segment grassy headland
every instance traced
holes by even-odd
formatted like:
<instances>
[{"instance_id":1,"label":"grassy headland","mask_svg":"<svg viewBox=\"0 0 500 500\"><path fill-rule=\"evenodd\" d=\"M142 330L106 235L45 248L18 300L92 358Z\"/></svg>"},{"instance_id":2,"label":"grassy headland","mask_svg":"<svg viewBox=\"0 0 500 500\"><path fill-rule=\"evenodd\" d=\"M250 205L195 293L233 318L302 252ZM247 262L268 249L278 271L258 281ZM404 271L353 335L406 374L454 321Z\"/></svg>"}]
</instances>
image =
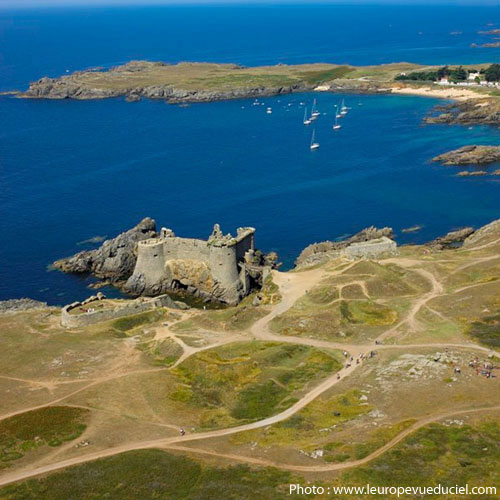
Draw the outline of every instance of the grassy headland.
<instances>
[{"instance_id":1,"label":"grassy headland","mask_svg":"<svg viewBox=\"0 0 500 500\"><path fill-rule=\"evenodd\" d=\"M434 75L440 68L406 63L400 63L360 67L322 63L295 65L280 64L272 66L244 67L233 64L200 63L190 62L167 64L160 62L134 61L108 70L97 69L77 72L57 78L44 78L31 84L27 91L18 95L22 97L64 99L98 99L125 96L132 101L142 97L164 99L170 102L197 102L272 95L318 89L336 91L377 92L405 88L417 90L430 83L425 81L395 81L402 75L420 73ZM476 91L483 96L489 93L487 89L475 89L470 91L474 97ZM440 91L454 93L456 89L444 89ZM486 65L474 66L481 69Z\"/></svg>"}]
</instances>

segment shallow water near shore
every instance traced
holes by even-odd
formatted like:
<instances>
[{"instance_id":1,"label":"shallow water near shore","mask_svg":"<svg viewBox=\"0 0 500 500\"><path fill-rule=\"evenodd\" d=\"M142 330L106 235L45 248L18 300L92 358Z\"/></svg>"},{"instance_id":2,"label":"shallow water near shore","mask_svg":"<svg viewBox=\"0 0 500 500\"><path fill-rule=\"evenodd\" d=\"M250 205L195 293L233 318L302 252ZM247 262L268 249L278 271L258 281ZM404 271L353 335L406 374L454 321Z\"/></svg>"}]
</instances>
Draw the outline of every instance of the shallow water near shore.
<instances>
[{"instance_id":1,"label":"shallow water near shore","mask_svg":"<svg viewBox=\"0 0 500 500\"><path fill-rule=\"evenodd\" d=\"M128 103L120 99L101 101L39 101L0 97L0 283L0 299L28 296L58 305L89 296L91 279L47 271L51 261L95 246L103 236L112 237L136 224L143 216L155 217L159 226L171 227L178 235L206 238L217 221L226 233L246 224L257 227L256 245L264 251L276 250L288 268L302 249L312 242L344 237L370 225L394 227L400 242L424 242L461 225L479 226L499 217L498 203L499 177L456 178L457 169L428 163L432 156L466 144L499 144L499 130L490 127L422 126L422 119L438 100L403 96L344 96L351 109L338 132L332 130L334 106L343 96L329 94L307 94L268 98L255 107L251 100L199 104L182 107L151 101ZM219 61L251 65L283 63L325 62L373 64L403 60L428 64L494 62L496 49L472 49L469 44L488 41L480 32L496 19L493 8L297 6L224 7L51 9L14 11L0 10L0 90L26 88L30 80L90 67L115 65L131 59ZM323 114L314 126L320 150L310 152L311 128L302 126L303 102L310 106L314 96ZM422 224L419 232L401 233L401 229ZM306 24L315 28L305 36L299 36ZM118 291L105 288L104 292L116 295Z\"/></svg>"}]
</instances>

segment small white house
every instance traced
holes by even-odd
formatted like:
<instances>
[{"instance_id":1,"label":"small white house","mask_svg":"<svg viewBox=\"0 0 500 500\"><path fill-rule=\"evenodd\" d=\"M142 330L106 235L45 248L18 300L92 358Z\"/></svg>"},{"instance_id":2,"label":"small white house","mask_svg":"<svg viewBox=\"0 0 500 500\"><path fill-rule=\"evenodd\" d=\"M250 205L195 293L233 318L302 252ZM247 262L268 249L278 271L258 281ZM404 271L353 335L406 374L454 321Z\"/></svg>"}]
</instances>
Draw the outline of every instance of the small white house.
<instances>
[{"instance_id":1,"label":"small white house","mask_svg":"<svg viewBox=\"0 0 500 500\"><path fill-rule=\"evenodd\" d=\"M470 74L469 72L468 79L473 81L474 80L478 77L480 77L480 73L478 72L471 72Z\"/></svg>"}]
</instances>

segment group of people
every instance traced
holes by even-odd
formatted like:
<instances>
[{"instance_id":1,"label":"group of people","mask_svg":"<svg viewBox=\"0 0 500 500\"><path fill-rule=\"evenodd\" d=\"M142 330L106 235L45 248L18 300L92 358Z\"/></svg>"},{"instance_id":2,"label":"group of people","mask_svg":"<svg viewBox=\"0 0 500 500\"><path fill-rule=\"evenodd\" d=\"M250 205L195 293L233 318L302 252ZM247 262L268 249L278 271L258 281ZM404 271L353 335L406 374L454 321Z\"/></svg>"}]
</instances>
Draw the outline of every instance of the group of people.
<instances>
[{"instance_id":1,"label":"group of people","mask_svg":"<svg viewBox=\"0 0 500 500\"><path fill-rule=\"evenodd\" d=\"M496 378L496 376L492 371L499 367L495 367L492 363L486 361L481 363L477 356L469 362L468 366L475 370L476 375L480 375L484 376L489 379L490 378Z\"/></svg>"},{"instance_id":2,"label":"group of people","mask_svg":"<svg viewBox=\"0 0 500 500\"><path fill-rule=\"evenodd\" d=\"M346 359L349 358L344 367L347 369L348 368L354 363L359 364L364 360L368 358L372 358L376 355L376 351L370 351L368 355L368 357L366 354L362 353L354 360L354 356L349 356L349 354L347 351L343 351L343 355ZM340 379L340 374L337 374L337 379Z\"/></svg>"}]
</instances>

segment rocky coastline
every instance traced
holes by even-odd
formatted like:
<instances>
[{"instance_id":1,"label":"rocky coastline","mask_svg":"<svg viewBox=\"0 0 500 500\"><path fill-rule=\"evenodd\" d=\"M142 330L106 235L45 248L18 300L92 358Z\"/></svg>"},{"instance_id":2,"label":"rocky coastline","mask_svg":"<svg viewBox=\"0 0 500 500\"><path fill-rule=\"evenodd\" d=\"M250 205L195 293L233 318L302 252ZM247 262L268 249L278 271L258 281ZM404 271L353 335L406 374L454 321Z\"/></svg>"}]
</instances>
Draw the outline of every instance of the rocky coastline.
<instances>
[{"instance_id":1,"label":"rocky coastline","mask_svg":"<svg viewBox=\"0 0 500 500\"><path fill-rule=\"evenodd\" d=\"M128 102L136 102L143 98L164 100L172 104L187 103L210 102L225 100L266 97L297 92L305 92L313 90L313 86L309 86L305 84L297 84L286 86L267 87L263 86L254 86L224 90L192 90L175 87L168 85L157 85L119 89L111 88L107 89L99 88L90 88L83 86L70 77L52 78L45 77L30 85L27 91L19 93L17 97L43 99L57 99L93 100L125 97Z\"/></svg>"},{"instance_id":2,"label":"rocky coastline","mask_svg":"<svg viewBox=\"0 0 500 500\"><path fill-rule=\"evenodd\" d=\"M278 255L274 252L265 254L253 247L255 228L239 228L236 237L229 234L224 235L217 224L207 241L189 238L176 237L172 230L164 228L157 232L156 222L148 216L133 228L105 241L97 249L81 251L72 256L55 261L51 267L67 273L92 275L101 281L90 284L89 288L99 288L110 284L132 296L157 296L165 293L186 294L208 302L235 303L253 290L262 286L265 277L270 270L279 268Z\"/></svg>"},{"instance_id":3,"label":"rocky coastline","mask_svg":"<svg viewBox=\"0 0 500 500\"><path fill-rule=\"evenodd\" d=\"M475 164L478 165L490 164L500 162L500 146L469 145L437 156L432 159L433 162L438 162L446 166L471 165Z\"/></svg>"},{"instance_id":4,"label":"rocky coastline","mask_svg":"<svg viewBox=\"0 0 500 500\"><path fill-rule=\"evenodd\" d=\"M171 104L204 103L227 100L252 99L303 92L320 91L336 93L416 95L455 99L451 104L436 106L423 121L428 124L479 124L500 125L500 99L483 93L478 93L466 87L446 88L426 82L424 86L414 82L395 81L396 76L421 68L417 65L403 63L375 66L359 67L328 64L288 65L282 64L264 67L244 67L233 64L189 63L168 64L148 61L133 61L110 69L95 68L54 78L44 77L30 84L27 90L4 93L18 98L37 99L54 99L97 100L123 97L128 102L135 102L144 99L162 100Z\"/></svg>"},{"instance_id":5,"label":"rocky coastline","mask_svg":"<svg viewBox=\"0 0 500 500\"><path fill-rule=\"evenodd\" d=\"M431 115L425 118L424 122L428 124L449 124L472 125L477 124L500 125L500 103L498 99L487 98L485 99L469 99L465 101L458 101L445 105L441 105L434 108Z\"/></svg>"},{"instance_id":6,"label":"rocky coastline","mask_svg":"<svg viewBox=\"0 0 500 500\"><path fill-rule=\"evenodd\" d=\"M337 253L346 248L353 243L358 243L376 239L383 237L394 238L393 229L388 227L378 229L374 225L364 229L352 236L339 241L332 241L328 240L321 242L312 244L303 249L295 261L295 268L298 269L302 267L318 264L326 258L329 258L332 254Z\"/></svg>"},{"instance_id":7,"label":"rocky coastline","mask_svg":"<svg viewBox=\"0 0 500 500\"><path fill-rule=\"evenodd\" d=\"M47 303L28 298L22 298L18 299L11 299L3 301L0 301L0 314L7 313L14 313L27 311L31 310L35 310L44 309L48 307Z\"/></svg>"},{"instance_id":8,"label":"rocky coastline","mask_svg":"<svg viewBox=\"0 0 500 500\"><path fill-rule=\"evenodd\" d=\"M157 237L156 224L152 218L145 218L131 229L112 239L106 240L99 248L80 252L70 257L55 261L52 265L55 269L68 273L81 274L90 274L111 284L118 284L130 277L134 269L136 261L136 247L138 242L152 238Z\"/></svg>"},{"instance_id":9,"label":"rocky coastline","mask_svg":"<svg viewBox=\"0 0 500 500\"><path fill-rule=\"evenodd\" d=\"M402 71L418 69L418 65L405 63L359 68L353 66L326 64L287 65L281 64L274 66L248 68L233 64L189 63L168 64L148 61L133 61L107 70L95 68L70 74L55 78L45 77L31 83L26 91L17 92L18 98L51 99L68 99L87 100L123 97L131 103L143 98L164 100L170 103L189 103L263 97L317 90L326 90L331 92L390 93L394 77ZM361 69L364 76L357 76Z\"/></svg>"}]
</instances>

